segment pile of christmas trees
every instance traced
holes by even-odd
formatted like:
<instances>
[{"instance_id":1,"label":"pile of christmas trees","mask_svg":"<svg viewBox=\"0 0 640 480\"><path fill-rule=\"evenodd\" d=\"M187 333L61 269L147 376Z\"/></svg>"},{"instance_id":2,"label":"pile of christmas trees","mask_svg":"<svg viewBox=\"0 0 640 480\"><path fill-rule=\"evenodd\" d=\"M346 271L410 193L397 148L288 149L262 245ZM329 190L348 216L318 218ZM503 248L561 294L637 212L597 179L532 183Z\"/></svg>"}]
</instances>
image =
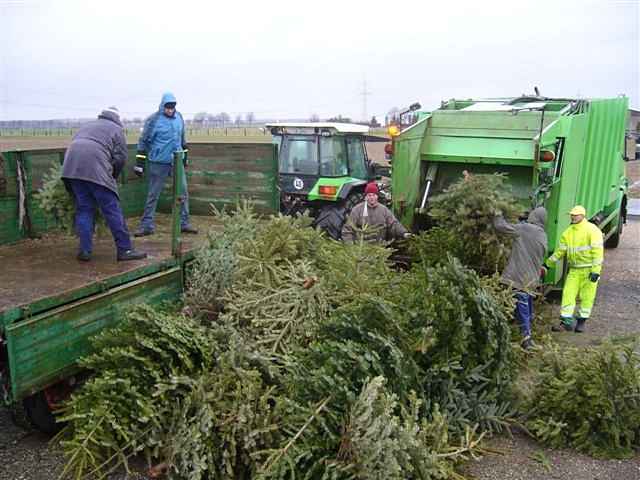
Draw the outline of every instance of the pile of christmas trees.
<instances>
[{"instance_id":1,"label":"pile of christmas trees","mask_svg":"<svg viewBox=\"0 0 640 480\"><path fill-rule=\"evenodd\" d=\"M234 214L221 214L225 229L212 234L193 265L184 307L181 311L136 307L117 328L95 338L97 353L82 361L96 375L68 401L62 416L69 424L60 439L70 459L67 467L77 475L106 472L137 454L145 454L150 462L165 465L173 478L329 478L430 479L453 478L456 462L482 451L479 441L486 432L501 431L510 414L510 389L514 372L508 322L512 305L493 279L482 277L450 256L439 262L417 262L409 272L397 272L389 261L389 251L384 247L364 244L344 245L327 239L308 225L308 219L283 217L259 218L243 207Z\"/></svg>"}]
</instances>

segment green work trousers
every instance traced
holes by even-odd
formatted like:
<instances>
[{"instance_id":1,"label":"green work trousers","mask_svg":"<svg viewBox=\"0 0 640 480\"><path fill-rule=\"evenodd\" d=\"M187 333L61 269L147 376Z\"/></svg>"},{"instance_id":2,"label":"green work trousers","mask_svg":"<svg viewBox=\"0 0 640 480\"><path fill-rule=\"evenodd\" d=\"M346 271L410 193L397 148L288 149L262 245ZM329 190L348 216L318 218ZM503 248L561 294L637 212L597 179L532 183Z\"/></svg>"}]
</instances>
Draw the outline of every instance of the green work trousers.
<instances>
[{"instance_id":1,"label":"green work trousers","mask_svg":"<svg viewBox=\"0 0 640 480\"><path fill-rule=\"evenodd\" d=\"M595 300L598 282L592 282L589 278L591 270L588 268L570 268L564 285L562 297L561 316L563 320L570 321L573 317L576 305L576 298L580 297L580 305L577 317L586 319L590 317L591 311Z\"/></svg>"}]
</instances>

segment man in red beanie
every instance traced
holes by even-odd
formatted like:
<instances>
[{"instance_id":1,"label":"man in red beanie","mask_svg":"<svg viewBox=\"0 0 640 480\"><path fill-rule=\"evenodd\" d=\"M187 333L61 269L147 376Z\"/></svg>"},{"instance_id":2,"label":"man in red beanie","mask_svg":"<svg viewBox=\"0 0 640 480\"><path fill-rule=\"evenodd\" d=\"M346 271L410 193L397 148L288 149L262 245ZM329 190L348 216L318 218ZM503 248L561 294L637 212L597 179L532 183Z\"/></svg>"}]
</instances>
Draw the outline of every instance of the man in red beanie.
<instances>
[{"instance_id":1,"label":"man in red beanie","mask_svg":"<svg viewBox=\"0 0 640 480\"><path fill-rule=\"evenodd\" d=\"M411 235L395 217L387 207L379 203L378 198L378 188L376 182L371 182L366 185L365 192L365 201L355 206L351 211L349 216L342 229L342 239L347 243L353 243L357 240L361 239L368 243L382 243L396 239L409 238Z\"/></svg>"}]
</instances>

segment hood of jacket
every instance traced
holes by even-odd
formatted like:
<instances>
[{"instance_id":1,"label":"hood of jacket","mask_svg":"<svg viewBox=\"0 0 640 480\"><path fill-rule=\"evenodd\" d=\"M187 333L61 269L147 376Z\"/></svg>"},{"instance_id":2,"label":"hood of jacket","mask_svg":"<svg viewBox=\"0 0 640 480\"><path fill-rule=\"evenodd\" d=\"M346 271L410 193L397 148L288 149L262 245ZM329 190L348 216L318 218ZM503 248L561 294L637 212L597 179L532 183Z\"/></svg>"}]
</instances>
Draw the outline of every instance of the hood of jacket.
<instances>
[{"instance_id":1,"label":"hood of jacket","mask_svg":"<svg viewBox=\"0 0 640 480\"><path fill-rule=\"evenodd\" d=\"M164 106L168 103L177 103L177 101L175 95L169 92L167 92L162 95L161 101L159 105L159 112L163 113L164 109Z\"/></svg>"},{"instance_id":2,"label":"hood of jacket","mask_svg":"<svg viewBox=\"0 0 640 480\"><path fill-rule=\"evenodd\" d=\"M541 227L544 229L546 224L547 214L545 207L538 207L531 211L528 217L527 222Z\"/></svg>"},{"instance_id":3,"label":"hood of jacket","mask_svg":"<svg viewBox=\"0 0 640 480\"><path fill-rule=\"evenodd\" d=\"M123 127L123 125L118 114L107 110L103 110L98 116L98 119L105 119L111 121L115 123L121 127Z\"/></svg>"}]
</instances>

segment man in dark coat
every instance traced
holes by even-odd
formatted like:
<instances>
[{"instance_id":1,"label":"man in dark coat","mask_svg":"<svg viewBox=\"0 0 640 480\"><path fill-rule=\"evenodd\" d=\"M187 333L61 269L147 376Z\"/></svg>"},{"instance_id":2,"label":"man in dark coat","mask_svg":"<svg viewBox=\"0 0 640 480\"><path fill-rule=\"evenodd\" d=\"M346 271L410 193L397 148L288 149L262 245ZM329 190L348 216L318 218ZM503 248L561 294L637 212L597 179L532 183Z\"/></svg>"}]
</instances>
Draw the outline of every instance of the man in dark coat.
<instances>
[{"instance_id":1,"label":"man in dark coat","mask_svg":"<svg viewBox=\"0 0 640 480\"><path fill-rule=\"evenodd\" d=\"M531 338L531 325L534 315L533 302L536 290L540 281L540 272L547 249L547 236L545 230L545 226L547 214L544 207L537 207L530 213L526 222L515 224L509 224L499 212L493 220L493 225L498 233L514 237L510 257L501 277L501 282L512 288L516 299L516 305L515 316L520 326L523 337L522 344L523 348L528 349L533 345Z\"/></svg>"},{"instance_id":2,"label":"man in dark coat","mask_svg":"<svg viewBox=\"0 0 640 480\"><path fill-rule=\"evenodd\" d=\"M353 243L361 238L368 243L384 243L396 239L409 238L411 235L395 217L391 211L385 206L379 203L378 193L378 188L376 182L371 182L365 186L365 201L355 206L351 211L342 229L342 238L345 243Z\"/></svg>"},{"instance_id":3,"label":"man in dark coat","mask_svg":"<svg viewBox=\"0 0 640 480\"><path fill-rule=\"evenodd\" d=\"M62 174L63 179L74 195L76 207L76 230L80 240L80 248L77 257L79 261L89 261L91 258L95 211L98 206L112 234L117 248L117 261L139 260L146 257L146 253L139 252L133 249L129 233L119 201L116 179L124 166L127 158L127 147L122 124L116 107L109 107L101 112L97 119L85 125L75 134L65 155Z\"/></svg>"}]
</instances>

